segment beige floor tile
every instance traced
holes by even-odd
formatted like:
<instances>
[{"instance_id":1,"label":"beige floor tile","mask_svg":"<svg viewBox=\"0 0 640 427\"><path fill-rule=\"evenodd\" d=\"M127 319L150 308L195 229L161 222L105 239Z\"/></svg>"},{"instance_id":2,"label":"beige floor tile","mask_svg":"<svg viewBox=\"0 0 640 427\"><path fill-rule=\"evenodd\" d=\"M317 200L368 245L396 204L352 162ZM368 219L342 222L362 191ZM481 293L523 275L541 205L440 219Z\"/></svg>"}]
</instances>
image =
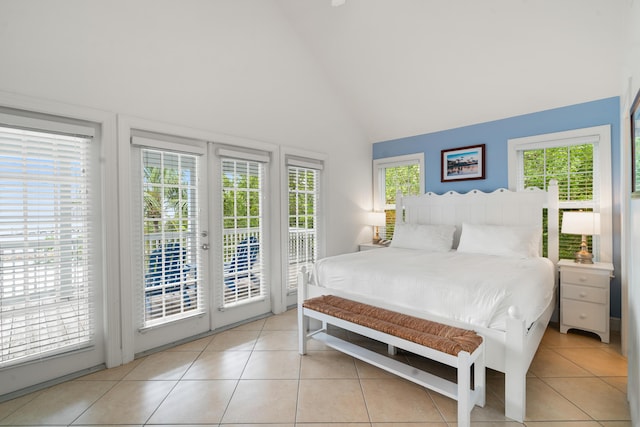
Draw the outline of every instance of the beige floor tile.
<instances>
[{"instance_id":1,"label":"beige floor tile","mask_svg":"<svg viewBox=\"0 0 640 427\"><path fill-rule=\"evenodd\" d=\"M177 381L121 381L97 401L77 419L76 424L141 424L145 423L175 385Z\"/></svg>"},{"instance_id":2,"label":"beige floor tile","mask_svg":"<svg viewBox=\"0 0 640 427\"><path fill-rule=\"evenodd\" d=\"M206 347L205 351L225 351L229 350L242 351L252 351L260 332L259 330L237 330L234 329L222 332L214 336L210 344Z\"/></svg>"},{"instance_id":3,"label":"beige floor tile","mask_svg":"<svg viewBox=\"0 0 640 427\"><path fill-rule=\"evenodd\" d=\"M601 421L600 424L604 427L633 427L631 421Z\"/></svg>"},{"instance_id":4,"label":"beige floor tile","mask_svg":"<svg viewBox=\"0 0 640 427\"><path fill-rule=\"evenodd\" d=\"M44 391L37 391L9 400L0 403L0 421L6 417L20 408L30 402Z\"/></svg>"},{"instance_id":5,"label":"beige floor tile","mask_svg":"<svg viewBox=\"0 0 640 427\"><path fill-rule=\"evenodd\" d=\"M267 318L264 324L263 330L276 330L297 331L298 328L297 323L297 310L293 309L279 315Z\"/></svg>"},{"instance_id":6,"label":"beige floor tile","mask_svg":"<svg viewBox=\"0 0 640 427\"><path fill-rule=\"evenodd\" d=\"M148 356L137 366L124 377L124 380L176 380L180 379L199 355L199 352L174 352L162 351Z\"/></svg>"},{"instance_id":7,"label":"beige floor tile","mask_svg":"<svg viewBox=\"0 0 640 427\"><path fill-rule=\"evenodd\" d=\"M296 427L296 424L292 423L262 423L258 424L244 423L240 423L238 424L220 424L221 427ZM200 425L198 426L192 426L195 427L201 427ZM184 427L182 426L175 426L178 427ZM168 427L173 427L172 425ZM161 426L164 427L166 426Z\"/></svg>"},{"instance_id":8,"label":"beige floor tile","mask_svg":"<svg viewBox=\"0 0 640 427\"><path fill-rule=\"evenodd\" d=\"M359 381L350 379L331 379L327 380L317 379L305 379L300 381L298 403L296 421L300 423L313 423L320 422L329 423L340 422L345 423L356 422L369 422L367 410Z\"/></svg>"},{"instance_id":9,"label":"beige floor tile","mask_svg":"<svg viewBox=\"0 0 640 427\"><path fill-rule=\"evenodd\" d=\"M627 377L601 377L601 379L614 387L620 391L626 394L627 392Z\"/></svg>"},{"instance_id":10,"label":"beige floor tile","mask_svg":"<svg viewBox=\"0 0 640 427\"><path fill-rule=\"evenodd\" d=\"M221 351L219 352L211 351L201 353L199 357L194 361L182 378L186 380L203 380L226 379L239 379L243 372L251 352L247 351Z\"/></svg>"},{"instance_id":11,"label":"beige floor tile","mask_svg":"<svg viewBox=\"0 0 640 427\"><path fill-rule=\"evenodd\" d=\"M99 427L143 427L143 424L100 424ZM73 424L72 426L75 427L97 427L94 425L86 424L84 425ZM164 425L161 427L203 427L202 425L198 426L184 426L186 425L176 426Z\"/></svg>"},{"instance_id":12,"label":"beige floor tile","mask_svg":"<svg viewBox=\"0 0 640 427\"><path fill-rule=\"evenodd\" d=\"M602 343L600 339L594 335L578 330L571 330L566 334L560 333L557 325L548 327L541 342L541 347L578 347L582 348L589 347L600 347L608 345L603 343Z\"/></svg>"},{"instance_id":13,"label":"beige floor tile","mask_svg":"<svg viewBox=\"0 0 640 427\"><path fill-rule=\"evenodd\" d=\"M414 423L416 422L408 423L399 422L383 423L376 423L372 423L372 427L448 427L448 423L436 422L422 422ZM474 426L475 427L475 423Z\"/></svg>"},{"instance_id":14,"label":"beige floor tile","mask_svg":"<svg viewBox=\"0 0 640 427\"><path fill-rule=\"evenodd\" d=\"M180 381L150 418L149 424L188 424L219 423L235 389L237 381L233 380L213 380L199 381Z\"/></svg>"},{"instance_id":15,"label":"beige floor tile","mask_svg":"<svg viewBox=\"0 0 640 427\"><path fill-rule=\"evenodd\" d=\"M235 331L261 331L263 328L266 321L266 318L261 319L255 320L245 324L237 326L232 329Z\"/></svg>"},{"instance_id":16,"label":"beige floor tile","mask_svg":"<svg viewBox=\"0 0 640 427\"><path fill-rule=\"evenodd\" d=\"M245 369L242 375L242 379L298 379L300 374L300 356L297 351L254 351L249 359Z\"/></svg>"},{"instance_id":17,"label":"beige floor tile","mask_svg":"<svg viewBox=\"0 0 640 427\"><path fill-rule=\"evenodd\" d=\"M374 366L368 363L356 359L355 363L358 375L358 377L362 379L366 378L373 379L385 378L389 379L398 378L397 376L384 370Z\"/></svg>"},{"instance_id":18,"label":"beige floor tile","mask_svg":"<svg viewBox=\"0 0 640 427\"><path fill-rule=\"evenodd\" d=\"M592 419L588 415L572 402L564 397L541 379L531 378L527 380L527 403L525 420L530 421L558 421L565 420L580 421Z\"/></svg>"},{"instance_id":19,"label":"beige floor tile","mask_svg":"<svg viewBox=\"0 0 640 427\"><path fill-rule=\"evenodd\" d=\"M298 350L297 331L262 331L255 345L254 349L259 351L278 350Z\"/></svg>"},{"instance_id":20,"label":"beige floor tile","mask_svg":"<svg viewBox=\"0 0 640 427\"><path fill-rule=\"evenodd\" d=\"M213 339L213 336L209 336L202 338L198 339L176 346L168 349L165 351L189 351L187 352L195 351L200 352L204 350Z\"/></svg>"},{"instance_id":21,"label":"beige floor tile","mask_svg":"<svg viewBox=\"0 0 640 427\"><path fill-rule=\"evenodd\" d=\"M99 381L103 380L112 381L116 381L121 380L142 362L145 358L141 358L133 361L124 365L119 366L114 368L106 369L90 374L84 376L77 379L77 381Z\"/></svg>"},{"instance_id":22,"label":"beige floor tile","mask_svg":"<svg viewBox=\"0 0 640 427\"><path fill-rule=\"evenodd\" d=\"M552 422L526 422L526 427L599 427L602 425L596 421L556 421Z\"/></svg>"},{"instance_id":23,"label":"beige floor tile","mask_svg":"<svg viewBox=\"0 0 640 427\"><path fill-rule=\"evenodd\" d=\"M345 423L338 422L334 423L296 423L296 427L371 427L371 423ZM413 426L414 427L422 427L418 425ZM392 426L387 426L390 427ZM431 426L434 427L436 426Z\"/></svg>"},{"instance_id":24,"label":"beige floor tile","mask_svg":"<svg viewBox=\"0 0 640 427\"><path fill-rule=\"evenodd\" d=\"M298 380L240 380L222 420L223 424L256 423L295 423L296 403Z\"/></svg>"},{"instance_id":25,"label":"beige floor tile","mask_svg":"<svg viewBox=\"0 0 640 427\"><path fill-rule=\"evenodd\" d=\"M1 425L17 426L22 425L48 425L61 424L66 425L71 423L97 400L115 386L117 382L103 381L70 381L49 388L41 392L33 399L13 412L1 421Z\"/></svg>"},{"instance_id":26,"label":"beige floor tile","mask_svg":"<svg viewBox=\"0 0 640 427\"><path fill-rule=\"evenodd\" d=\"M550 349L540 348L537 352L533 361L530 367L530 372L538 377L582 377L589 376L592 374L575 364L561 355L554 349Z\"/></svg>"},{"instance_id":27,"label":"beige floor tile","mask_svg":"<svg viewBox=\"0 0 640 427\"><path fill-rule=\"evenodd\" d=\"M544 380L547 383L555 390L563 395L595 420L630 420L630 415L629 408L625 394L614 387L598 378L548 378ZM570 418L562 418L566 420Z\"/></svg>"},{"instance_id":28,"label":"beige floor tile","mask_svg":"<svg viewBox=\"0 0 640 427\"><path fill-rule=\"evenodd\" d=\"M361 383L371 422L439 422L444 421L438 410L425 389L407 381L399 379L362 379Z\"/></svg>"},{"instance_id":29,"label":"beige floor tile","mask_svg":"<svg viewBox=\"0 0 640 427\"><path fill-rule=\"evenodd\" d=\"M353 358L345 354L335 351L309 351L307 355L303 356L301 360L301 365L300 378L310 379L311 378L325 379L338 378L357 378L358 376Z\"/></svg>"},{"instance_id":30,"label":"beige floor tile","mask_svg":"<svg viewBox=\"0 0 640 427\"><path fill-rule=\"evenodd\" d=\"M476 422L493 422L500 423L510 421L504 414L504 401L494 393L487 392L486 397L486 402L484 407L475 406L471 412L471 420L474 426ZM429 390L429 393L444 419L448 422L455 422L457 419L457 401Z\"/></svg>"},{"instance_id":31,"label":"beige floor tile","mask_svg":"<svg viewBox=\"0 0 640 427\"><path fill-rule=\"evenodd\" d=\"M597 376L627 376L627 360L622 356L615 353L605 351L599 348L559 348L554 350L577 365Z\"/></svg>"}]
</instances>

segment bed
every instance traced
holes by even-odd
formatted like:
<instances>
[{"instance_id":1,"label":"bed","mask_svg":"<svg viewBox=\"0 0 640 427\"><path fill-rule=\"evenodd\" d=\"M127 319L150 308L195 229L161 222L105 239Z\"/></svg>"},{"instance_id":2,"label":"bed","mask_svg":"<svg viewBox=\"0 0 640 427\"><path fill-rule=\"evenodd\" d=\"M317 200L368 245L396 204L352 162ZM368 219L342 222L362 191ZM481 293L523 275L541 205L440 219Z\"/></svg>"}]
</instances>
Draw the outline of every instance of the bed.
<instances>
[{"instance_id":1,"label":"bed","mask_svg":"<svg viewBox=\"0 0 640 427\"><path fill-rule=\"evenodd\" d=\"M552 180L547 190L529 189L519 192L501 189L488 193L476 190L463 194L453 192L406 197L398 196L396 232L391 247L326 258L318 261L311 270L302 269L298 281L298 304L308 298L330 294L450 325L474 330L485 338L485 366L505 373L505 416L520 422L524 420L526 408L526 374L555 308L558 252L558 184ZM541 258L543 211L547 208L547 258Z\"/></svg>"}]
</instances>

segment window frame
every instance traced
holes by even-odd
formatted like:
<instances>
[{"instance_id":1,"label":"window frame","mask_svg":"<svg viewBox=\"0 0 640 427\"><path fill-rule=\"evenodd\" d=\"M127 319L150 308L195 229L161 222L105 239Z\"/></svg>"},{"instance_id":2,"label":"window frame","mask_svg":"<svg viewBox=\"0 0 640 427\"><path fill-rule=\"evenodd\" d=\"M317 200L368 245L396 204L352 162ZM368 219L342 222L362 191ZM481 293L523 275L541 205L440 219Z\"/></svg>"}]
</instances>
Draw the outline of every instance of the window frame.
<instances>
[{"instance_id":1,"label":"window frame","mask_svg":"<svg viewBox=\"0 0 640 427\"><path fill-rule=\"evenodd\" d=\"M593 202L588 202L589 206L600 212L601 220L601 231L599 237L599 245L595 245L596 257L597 261L611 262L613 258L612 207L612 181L611 158L611 125L606 125L598 126L512 139L508 139L508 185L510 190L514 191L523 190L519 186L519 180L521 163L519 153L525 150L568 146L583 143L592 143L597 146L594 151L598 155L594 159L594 174L600 179L594 179L594 188L599 182L599 187L594 189L594 193L599 193L599 202L596 207ZM560 202L560 208L569 209L579 207L579 203L573 202Z\"/></svg>"}]
</instances>

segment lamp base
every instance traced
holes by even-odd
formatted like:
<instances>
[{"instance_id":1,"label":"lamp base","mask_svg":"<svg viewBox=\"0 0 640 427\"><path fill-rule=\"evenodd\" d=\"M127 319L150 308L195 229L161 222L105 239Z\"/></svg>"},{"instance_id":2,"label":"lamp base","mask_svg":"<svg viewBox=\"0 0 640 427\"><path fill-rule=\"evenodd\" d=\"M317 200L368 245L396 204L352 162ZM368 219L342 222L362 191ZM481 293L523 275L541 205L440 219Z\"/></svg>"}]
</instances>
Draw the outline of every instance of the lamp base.
<instances>
[{"instance_id":1,"label":"lamp base","mask_svg":"<svg viewBox=\"0 0 640 427\"><path fill-rule=\"evenodd\" d=\"M581 250L577 252L576 251L574 260L576 263L585 264L593 264L593 255L587 251L585 250Z\"/></svg>"}]
</instances>

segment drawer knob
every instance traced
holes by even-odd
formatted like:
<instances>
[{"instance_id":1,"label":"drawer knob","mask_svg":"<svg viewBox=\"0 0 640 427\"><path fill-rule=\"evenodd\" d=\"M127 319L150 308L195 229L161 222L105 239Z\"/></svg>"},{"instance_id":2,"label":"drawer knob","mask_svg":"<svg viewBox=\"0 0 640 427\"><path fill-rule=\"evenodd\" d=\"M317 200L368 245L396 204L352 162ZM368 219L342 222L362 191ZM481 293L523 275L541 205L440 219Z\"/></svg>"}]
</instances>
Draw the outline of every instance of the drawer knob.
<instances>
[{"instance_id":1,"label":"drawer knob","mask_svg":"<svg viewBox=\"0 0 640 427\"><path fill-rule=\"evenodd\" d=\"M579 315L580 319L586 319L587 317L587 315L583 313Z\"/></svg>"},{"instance_id":2,"label":"drawer knob","mask_svg":"<svg viewBox=\"0 0 640 427\"><path fill-rule=\"evenodd\" d=\"M578 295L582 298L583 298L587 296L587 293L586 292L582 292Z\"/></svg>"},{"instance_id":3,"label":"drawer knob","mask_svg":"<svg viewBox=\"0 0 640 427\"><path fill-rule=\"evenodd\" d=\"M587 281L587 277L583 276L580 276L579 278L580 282L585 282Z\"/></svg>"}]
</instances>

